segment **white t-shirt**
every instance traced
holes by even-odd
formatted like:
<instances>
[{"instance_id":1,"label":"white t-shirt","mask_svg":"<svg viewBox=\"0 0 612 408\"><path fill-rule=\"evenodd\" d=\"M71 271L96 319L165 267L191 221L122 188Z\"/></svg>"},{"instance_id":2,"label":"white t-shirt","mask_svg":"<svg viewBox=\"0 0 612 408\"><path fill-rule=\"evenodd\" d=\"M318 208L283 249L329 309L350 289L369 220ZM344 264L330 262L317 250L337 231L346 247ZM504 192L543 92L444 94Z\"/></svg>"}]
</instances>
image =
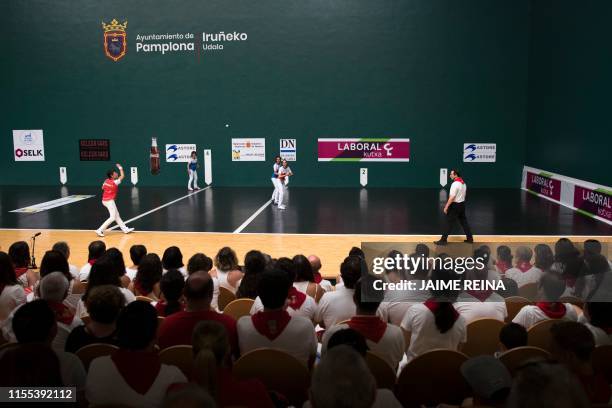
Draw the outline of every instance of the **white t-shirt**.
<instances>
[{"instance_id":1,"label":"white t-shirt","mask_svg":"<svg viewBox=\"0 0 612 408\"><path fill-rule=\"evenodd\" d=\"M286 183L286 180L288 176L289 174L292 174L290 167L285 168L282 166L280 166L278 172L279 177L280 175L284 174L287 175L284 179L280 179L280 177L279 178L281 181L281 185L285 185L282 183Z\"/></svg>"},{"instance_id":2,"label":"white t-shirt","mask_svg":"<svg viewBox=\"0 0 612 408\"><path fill-rule=\"evenodd\" d=\"M466 197L466 193L467 187L465 183L462 183L458 181L454 181L451 185L450 190L450 196L454 196L455 197L454 202L459 203L464 202Z\"/></svg>"},{"instance_id":3,"label":"white t-shirt","mask_svg":"<svg viewBox=\"0 0 612 408\"><path fill-rule=\"evenodd\" d=\"M313 298L307 295L304 302L299 309L296 310L290 307L286 309L288 313L292 316L299 316L304 317L310 320L310 321L314 321L316 315L317 309L317 305ZM264 310L264 308L259 295L255 300L250 311L250 315L253 315L258 312Z\"/></svg>"},{"instance_id":4,"label":"white t-shirt","mask_svg":"<svg viewBox=\"0 0 612 408\"><path fill-rule=\"evenodd\" d=\"M454 323L453 327L445 333L441 333L436 326L434 314L423 304L419 304L411 307L406 314L401 324L401 328L411 333L410 344L406 354L409 361L415 357L434 349L441 348L457 350L459 345L467 341L466 323L464 317L460 315Z\"/></svg>"},{"instance_id":5,"label":"white t-shirt","mask_svg":"<svg viewBox=\"0 0 612 408\"><path fill-rule=\"evenodd\" d=\"M333 290L333 286L329 280L323 279L319 282L319 284L324 291L329 292Z\"/></svg>"},{"instance_id":6,"label":"white t-shirt","mask_svg":"<svg viewBox=\"0 0 612 408\"><path fill-rule=\"evenodd\" d=\"M282 332L273 340L259 333L254 326L250 316L242 316L237 323L237 329L240 351L242 355L250 351L260 348L272 348L281 350L290 354L307 365L309 361L316 353L318 344L315 333L314 327L311 321L303 317L296 316L291 318L289 322Z\"/></svg>"},{"instance_id":7,"label":"white t-shirt","mask_svg":"<svg viewBox=\"0 0 612 408\"><path fill-rule=\"evenodd\" d=\"M468 324L477 319L488 318L494 319L504 322L507 316L507 308L503 297L494 292L486 299L482 302L476 298L469 294L464 292L458 296L457 301L454 305L455 309L463 316L467 324Z\"/></svg>"},{"instance_id":8,"label":"white t-shirt","mask_svg":"<svg viewBox=\"0 0 612 408\"><path fill-rule=\"evenodd\" d=\"M229 272L217 269L216 273L219 286L225 288L229 290L234 294L236 293L238 287L234 287L229 284L228 279Z\"/></svg>"},{"instance_id":9,"label":"white t-shirt","mask_svg":"<svg viewBox=\"0 0 612 408\"><path fill-rule=\"evenodd\" d=\"M522 271L516 267L511 268L506 271L505 277L509 278L515 281L519 288L527 284L540 282L539 281L542 275L542 270L534 266L525 272Z\"/></svg>"},{"instance_id":10,"label":"white t-shirt","mask_svg":"<svg viewBox=\"0 0 612 408\"><path fill-rule=\"evenodd\" d=\"M382 358L395 370L396 370L403 357L405 349L405 342L404 335L400 327L391 324L387 324L386 331L377 343L366 338L366 343L370 351ZM329 340L337 331L349 328L349 324L338 324L326 330L322 340L322 348L321 353L323 357L327 350L327 345Z\"/></svg>"},{"instance_id":11,"label":"white t-shirt","mask_svg":"<svg viewBox=\"0 0 612 408\"><path fill-rule=\"evenodd\" d=\"M329 328L341 321L350 319L356 312L356 308L353 299L354 289L348 289L344 287L339 288L337 286L335 291L324 293L319 301L317 313L315 317L315 322L323 323L326 328Z\"/></svg>"},{"instance_id":12,"label":"white t-shirt","mask_svg":"<svg viewBox=\"0 0 612 408\"><path fill-rule=\"evenodd\" d=\"M74 265L70 264L69 267L69 271L73 278L78 279L80 270Z\"/></svg>"},{"instance_id":13,"label":"white t-shirt","mask_svg":"<svg viewBox=\"0 0 612 408\"><path fill-rule=\"evenodd\" d=\"M126 274L130 279L132 282L136 276L137 272L137 268L127 268L126 266Z\"/></svg>"},{"instance_id":14,"label":"white t-shirt","mask_svg":"<svg viewBox=\"0 0 612 408\"><path fill-rule=\"evenodd\" d=\"M187 379L184 375L177 367L163 364L157 377L150 388L144 395L139 393L132 389L124 379L109 356L103 356L93 360L89 368L86 386L86 397L91 405L113 405L117 404L133 406L148 407L156 407L160 406L167 392L168 387L173 384L180 383L186 383Z\"/></svg>"},{"instance_id":15,"label":"white t-shirt","mask_svg":"<svg viewBox=\"0 0 612 408\"><path fill-rule=\"evenodd\" d=\"M527 305L522 308L513 320L513 322L519 324L528 329L537 323L541 321L550 319L538 306L532 305ZM566 308L566 315L560 320L577 321L578 317L576 312L572 304L568 303L563 303Z\"/></svg>"},{"instance_id":16,"label":"white t-shirt","mask_svg":"<svg viewBox=\"0 0 612 408\"><path fill-rule=\"evenodd\" d=\"M81 281L87 281L91 270L92 265L88 263L86 263L81 269L79 273L78 278Z\"/></svg>"},{"instance_id":17,"label":"white t-shirt","mask_svg":"<svg viewBox=\"0 0 612 408\"><path fill-rule=\"evenodd\" d=\"M390 290L386 292L384 300L379 307L377 313L381 318L383 320L398 326L400 325L406 313L411 306L425 302L432 295L428 290L424 290L417 289L413 290L408 290L404 291ZM418 280L417 287L421 284Z\"/></svg>"},{"instance_id":18,"label":"white t-shirt","mask_svg":"<svg viewBox=\"0 0 612 408\"><path fill-rule=\"evenodd\" d=\"M5 286L0 295L0 320L7 318L10 313L17 307L21 305L26 303L26 297L24 289L20 284L17 284L9 286Z\"/></svg>"}]
</instances>

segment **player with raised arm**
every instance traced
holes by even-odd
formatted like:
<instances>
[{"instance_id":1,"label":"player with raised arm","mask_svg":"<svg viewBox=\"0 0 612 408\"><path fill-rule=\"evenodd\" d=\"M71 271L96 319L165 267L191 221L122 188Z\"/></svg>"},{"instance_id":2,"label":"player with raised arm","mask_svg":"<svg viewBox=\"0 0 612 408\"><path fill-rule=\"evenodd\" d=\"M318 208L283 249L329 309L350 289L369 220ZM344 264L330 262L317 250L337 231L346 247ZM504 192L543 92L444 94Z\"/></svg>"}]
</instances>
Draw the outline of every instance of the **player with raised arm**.
<instances>
[{"instance_id":1,"label":"player with raised arm","mask_svg":"<svg viewBox=\"0 0 612 408\"><path fill-rule=\"evenodd\" d=\"M116 165L119 173L114 169L110 169L107 173L107 178L104 182L101 188L103 192L102 203L109 211L109 218L95 231L98 236L104 237L104 232L114 220L125 234L133 232L135 228L128 228L122 220L116 206L115 201L118 190L118 186L125 177L123 167L117 163Z\"/></svg>"}]
</instances>

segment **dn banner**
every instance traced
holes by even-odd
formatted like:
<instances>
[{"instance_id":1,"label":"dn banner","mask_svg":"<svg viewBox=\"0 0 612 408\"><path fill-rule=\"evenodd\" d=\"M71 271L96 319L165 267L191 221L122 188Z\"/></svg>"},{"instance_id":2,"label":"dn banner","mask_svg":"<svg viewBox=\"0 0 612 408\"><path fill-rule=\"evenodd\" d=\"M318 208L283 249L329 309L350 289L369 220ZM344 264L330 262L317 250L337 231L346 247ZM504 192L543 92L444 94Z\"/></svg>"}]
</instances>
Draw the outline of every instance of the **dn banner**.
<instances>
[{"instance_id":1,"label":"dn banner","mask_svg":"<svg viewBox=\"0 0 612 408\"><path fill-rule=\"evenodd\" d=\"M410 155L410 139L398 138L348 138L344 139L328 138L318 138L318 161L351 162L408 162Z\"/></svg>"},{"instance_id":2,"label":"dn banner","mask_svg":"<svg viewBox=\"0 0 612 408\"><path fill-rule=\"evenodd\" d=\"M579 212L584 215L591 217L608 224L612 226L612 188L565 176L548 172L535 168L524 166L523 170L522 189L526 190L539 196L558 203Z\"/></svg>"}]
</instances>

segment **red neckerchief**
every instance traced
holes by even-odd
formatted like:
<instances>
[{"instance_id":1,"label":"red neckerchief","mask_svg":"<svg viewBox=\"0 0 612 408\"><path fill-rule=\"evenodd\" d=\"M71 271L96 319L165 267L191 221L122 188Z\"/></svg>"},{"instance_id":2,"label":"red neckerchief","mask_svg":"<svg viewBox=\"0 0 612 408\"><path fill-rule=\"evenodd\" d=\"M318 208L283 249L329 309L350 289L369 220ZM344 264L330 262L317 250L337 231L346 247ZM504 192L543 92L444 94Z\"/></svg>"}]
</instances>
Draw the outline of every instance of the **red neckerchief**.
<instances>
[{"instance_id":1,"label":"red neckerchief","mask_svg":"<svg viewBox=\"0 0 612 408\"><path fill-rule=\"evenodd\" d=\"M318 284L322 281L322 277L320 273L321 272L314 272L314 282Z\"/></svg>"},{"instance_id":2,"label":"red neckerchief","mask_svg":"<svg viewBox=\"0 0 612 408\"><path fill-rule=\"evenodd\" d=\"M516 266L520 271L524 273L531 269L533 265L527 261L519 261Z\"/></svg>"},{"instance_id":3,"label":"red neckerchief","mask_svg":"<svg viewBox=\"0 0 612 408\"><path fill-rule=\"evenodd\" d=\"M350 328L356 331L369 340L378 343L386 331L387 327L387 323L382 321L378 316L368 316L358 315L352 317L347 323Z\"/></svg>"},{"instance_id":4,"label":"red neckerchief","mask_svg":"<svg viewBox=\"0 0 612 408\"><path fill-rule=\"evenodd\" d=\"M559 302L536 302L536 305L545 315L551 319L559 319L565 316L567 312L567 310L564 304Z\"/></svg>"},{"instance_id":5,"label":"red neckerchief","mask_svg":"<svg viewBox=\"0 0 612 408\"><path fill-rule=\"evenodd\" d=\"M155 381L161 369L161 363L158 354L153 352L131 351L120 349L111 354L111 359L124 380L133 390L142 395L146 394Z\"/></svg>"},{"instance_id":6,"label":"red neckerchief","mask_svg":"<svg viewBox=\"0 0 612 408\"><path fill-rule=\"evenodd\" d=\"M291 317L285 309L280 311L261 311L251 316L252 323L257 331L272 341L280 335L288 324L291 319Z\"/></svg>"},{"instance_id":7,"label":"red neckerchief","mask_svg":"<svg viewBox=\"0 0 612 408\"><path fill-rule=\"evenodd\" d=\"M20 268L15 268L15 273L17 278L21 277L24 274L28 271L28 268L26 267L18 267Z\"/></svg>"},{"instance_id":8,"label":"red neckerchief","mask_svg":"<svg viewBox=\"0 0 612 408\"><path fill-rule=\"evenodd\" d=\"M88 260L88 263L92 266L93 266L97 259L92 259Z\"/></svg>"},{"instance_id":9,"label":"red neckerchief","mask_svg":"<svg viewBox=\"0 0 612 408\"><path fill-rule=\"evenodd\" d=\"M439 307L440 303L436 300L433 298L431 298L424 302L425 307L426 306L433 314ZM451 308L453 309L454 321L455 321L459 318L459 314L454 307Z\"/></svg>"},{"instance_id":10,"label":"red neckerchief","mask_svg":"<svg viewBox=\"0 0 612 408\"><path fill-rule=\"evenodd\" d=\"M502 260L497 260L495 264L502 274L506 272L510 267L510 264Z\"/></svg>"},{"instance_id":11,"label":"red neckerchief","mask_svg":"<svg viewBox=\"0 0 612 408\"><path fill-rule=\"evenodd\" d=\"M454 181L460 182L461 184L465 184L464 180L460 177L455 177Z\"/></svg>"},{"instance_id":12,"label":"red neckerchief","mask_svg":"<svg viewBox=\"0 0 612 408\"><path fill-rule=\"evenodd\" d=\"M289 290L288 295L289 303L289 307L290 307L295 310L299 310L305 301L307 295L299 291L294 287L292 286Z\"/></svg>"},{"instance_id":13,"label":"red neckerchief","mask_svg":"<svg viewBox=\"0 0 612 408\"><path fill-rule=\"evenodd\" d=\"M469 290L465 292L476 298L481 302L484 302L493 292L493 290Z\"/></svg>"},{"instance_id":14,"label":"red neckerchief","mask_svg":"<svg viewBox=\"0 0 612 408\"><path fill-rule=\"evenodd\" d=\"M136 293L137 291L137 295L143 296L147 296L149 292L146 292L142 287L139 281L135 279L134 282L134 288Z\"/></svg>"},{"instance_id":15,"label":"red neckerchief","mask_svg":"<svg viewBox=\"0 0 612 408\"><path fill-rule=\"evenodd\" d=\"M55 302L49 301L47 302L53 311L54 312L56 321L64 324L69 325L74 321L75 314L69 307L60 302Z\"/></svg>"}]
</instances>

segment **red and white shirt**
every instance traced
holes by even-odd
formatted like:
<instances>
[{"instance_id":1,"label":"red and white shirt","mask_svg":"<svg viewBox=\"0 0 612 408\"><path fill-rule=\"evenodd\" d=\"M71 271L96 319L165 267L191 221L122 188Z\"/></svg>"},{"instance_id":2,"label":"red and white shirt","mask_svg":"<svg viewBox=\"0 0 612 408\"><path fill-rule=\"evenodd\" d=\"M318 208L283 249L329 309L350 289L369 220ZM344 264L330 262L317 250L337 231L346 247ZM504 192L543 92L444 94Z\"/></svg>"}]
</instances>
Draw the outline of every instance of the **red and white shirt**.
<instances>
[{"instance_id":1,"label":"red and white shirt","mask_svg":"<svg viewBox=\"0 0 612 408\"><path fill-rule=\"evenodd\" d=\"M505 277L514 280L517 284L519 288L525 285L532 283L538 283L543 273L541 269L538 268L527 262L519 262L516 266L509 269L505 272Z\"/></svg>"},{"instance_id":2,"label":"red and white shirt","mask_svg":"<svg viewBox=\"0 0 612 408\"><path fill-rule=\"evenodd\" d=\"M114 200L116 197L118 189L118 185L122 182L118 179L114 180L110 178L105 180L102 186L103 194L102 201L107 201Z\"/></svg>"},{"instance_id":3,"label":"red and white shirt","mask_svg":"<svg viewBox=\"0 0 612 408\"><path fill-rule=\"evenodd\" d=\"M468 291L460 294L454 306L457 311L463 316L467 324L475 320L485 318L495 319L504 322L507 316L507 308L503 297L492 291Z\"/></svg>"},{"instance_id":4,"label":"red and white shirt","mask_svg":"<svg viewBox=\"0 0 612 408\"><path fill-rule=\"evenodd\" d=\"M527 305L522 308L513 320L513 323L519 324L528 329L540 321L551 319L558 319L572 321L577 321L578 317L573 305L569 303L558 303L552 304L549 302L539 302L535 305Z\"/></svg>"}]
</instances>

